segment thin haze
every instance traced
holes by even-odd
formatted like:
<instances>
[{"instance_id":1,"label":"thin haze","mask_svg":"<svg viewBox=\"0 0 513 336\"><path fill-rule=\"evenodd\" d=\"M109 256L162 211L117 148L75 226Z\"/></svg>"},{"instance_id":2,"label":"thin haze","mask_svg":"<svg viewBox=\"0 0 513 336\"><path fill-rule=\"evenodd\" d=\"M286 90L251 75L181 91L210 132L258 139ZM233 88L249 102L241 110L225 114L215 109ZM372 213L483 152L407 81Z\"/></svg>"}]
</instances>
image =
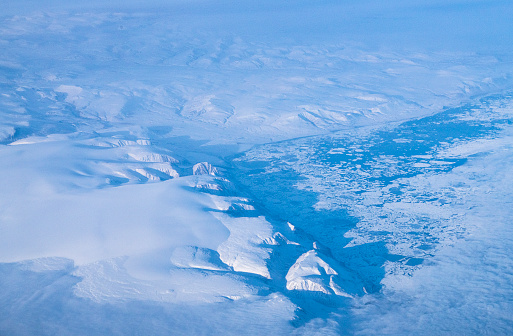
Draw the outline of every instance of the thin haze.
<instances>
[{"instance_id":1,"label":"thin haze","mask_svg":"<svg viewBox=\"0 0 513 336\"><path fill-rule=\"evenodd\" d=\"M125 12L159 12L182 25L212 31L229 32L255 41L276 42L309 43L322 41L334 43L355 42L360 43L369 48L401 48L446 51L473 51L485 53L494 50L501 52L509 51L513 42L513 2L500 0L490 1L475 0L471 1L348 1L209 1L205 0L189 1L111 1L107 2L95 0L77 4L69 1L53 1L49 2L29 1L20 2L10 0L3 4L3 15L24 14L36 11L49 12L72 11Z\"/></svg>"}]
</instances>

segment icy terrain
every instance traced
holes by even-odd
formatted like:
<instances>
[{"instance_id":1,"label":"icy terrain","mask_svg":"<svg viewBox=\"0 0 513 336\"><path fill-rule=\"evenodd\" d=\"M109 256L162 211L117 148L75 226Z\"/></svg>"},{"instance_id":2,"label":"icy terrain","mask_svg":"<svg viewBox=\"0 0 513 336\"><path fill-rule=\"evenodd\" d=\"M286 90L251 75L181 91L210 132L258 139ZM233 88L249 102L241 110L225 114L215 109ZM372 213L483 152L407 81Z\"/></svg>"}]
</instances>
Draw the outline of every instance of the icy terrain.
<instances>
[{"instance_id":1,"label":"icy terrain","mask_svg":"<svg viewBox=\"0 0 513 336\"><path fill-rule=\"evenodd\" d=\"M512 329L513 264L510 257L512 241L510 222L513 217L512 202L513 96L487 97L474 105L448 110L431 116L394 125L367 128L261 146L246 153L236 160L244 172L242 181L258 198L263 207L286 218L294 218L293 224L309 233L331 249L334 258L354 274L366 291L376 294L360 297L353 309L358 325L356 334L438 334L447 332L459 334L509 334ZM272 198L279 189L285 198Z\"/></svg>"},{"instance_id":2,"label":"icy terrain","mask_svg":"<svg viewBox=\"0 0 513 336\"><path fill-rule=\"evenodd\" d=\"M258 1L89 1L86 5L59 0L46 2L7 0L0 8L0 335L340 335L468 335L479 334L504 335L513 334L513 203L513 102L512 89L513 4L507 1L357 1Z\"/></svg>"}]
</instances>

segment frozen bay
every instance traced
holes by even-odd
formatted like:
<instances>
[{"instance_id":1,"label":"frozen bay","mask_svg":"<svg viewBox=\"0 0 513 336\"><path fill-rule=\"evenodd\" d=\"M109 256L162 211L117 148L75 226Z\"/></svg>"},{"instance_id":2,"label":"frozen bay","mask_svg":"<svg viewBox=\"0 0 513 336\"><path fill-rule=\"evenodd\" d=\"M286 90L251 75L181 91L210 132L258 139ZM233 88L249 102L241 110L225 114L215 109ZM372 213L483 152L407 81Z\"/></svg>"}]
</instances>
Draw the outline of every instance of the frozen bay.
<instances>
[{"instance_id":1,"label":"frozen bay","mask_svg":"<svg viewBox=\"0 0 513 336\"><path fill-rule=\"evenodd\" d=\"M236 164L242 167L240 180L251 192L257 202L272 214L290 221L328 248L335 259L358 276L359 285L365 288L366 295L356 305L353 311L359 323L355 334L437 334L448 332L459 334L508 334L511 329L511 272L512 265L509 259L511 204L511 95L487 97L475 104L449 110L427 117L384 127L371 127L325 136L305 138L260 146L235 159Z\"/></svg>"}]
</instances>

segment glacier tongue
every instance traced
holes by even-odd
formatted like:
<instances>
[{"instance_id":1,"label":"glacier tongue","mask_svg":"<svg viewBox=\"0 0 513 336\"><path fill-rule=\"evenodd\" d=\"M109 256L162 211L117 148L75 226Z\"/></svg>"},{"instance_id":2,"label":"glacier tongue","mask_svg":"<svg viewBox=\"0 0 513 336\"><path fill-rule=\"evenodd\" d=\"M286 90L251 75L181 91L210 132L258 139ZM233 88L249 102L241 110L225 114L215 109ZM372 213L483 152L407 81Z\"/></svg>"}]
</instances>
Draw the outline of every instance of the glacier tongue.
<instances>
[{"instance_id":1,"label":"glacier tongue","mask_svg":"<svg viewBox=\"0 0 513 336\"><path fill-rule=\"evenodd\" d=\"M227 240L220 244L217 250L222 261L233 268L236 271L258 274L266 278L270 278L270 274L268 269L266 260L270 258L271 249L262 246L268 240L272 239L273 235L273 229L271 225L263 216L255 217L232 217L225 214L217 213L213 215L229 229L230 235Z\"/></svg>"}]
</instances>

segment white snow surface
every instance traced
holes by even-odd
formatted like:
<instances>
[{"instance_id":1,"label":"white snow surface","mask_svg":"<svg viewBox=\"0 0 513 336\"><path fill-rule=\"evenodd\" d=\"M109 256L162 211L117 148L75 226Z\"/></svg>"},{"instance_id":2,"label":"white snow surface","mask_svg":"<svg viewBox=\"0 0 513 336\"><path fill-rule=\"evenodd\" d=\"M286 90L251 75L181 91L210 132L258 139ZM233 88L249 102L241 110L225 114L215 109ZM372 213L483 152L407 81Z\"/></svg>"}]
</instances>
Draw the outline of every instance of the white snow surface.
<instances>
[{"instance_id":1,"label":"white snow surface","mask_svg":"<svg viewBox=\"0 0 513 336\"><path fill-rule=\"evenodd\" d=\"M455 334L508 334L511 329L511 245L511 132L507 123L494 135L439 146L436 153L411 158L415 169L432 169L466 158L470 162L447 173L402 178L385 189L365 184L368 177L359 161L365 149L354 150L355 175L340 175L340 169L310 161L315 151L301 142L284 162L303 179L296 184L297 192L317 192L316 212L343 207L360 222L343 237L351 241L346 246L310 247L317 238L294 225L295 219L268 212L230 181L230 156L259 145L344 130L363 140L368 129L378 129L477 101L476 97L505 92L512 85L513 5L507 1L359 1L207 1L63 1L5 0L0 11L0 335L242 335L434 334L448 330ZM328 251L359 246L383 241L388 252L403 255L403 259L384 263L381 292L369 295L361 277L347 266L352 260L338 260ZM422 217L444 225L430 229L429 234L441 243L431 252L411 236L411 222ZM461 115L460 119L484 125L512 113L508 98L499 106L475 106L484 115ZM416 202L418 191L454 199L449 205L430 201ZM282 152L266 152L266 146L252 150L253 159L281 158ZM383 156L375 168L394 166L397 159ZM348 148L330 148L329 155L343 155ZM400 186L405 194L398 199L391 190ZM407 264L425 258L427 267ZM396 145L410 140L397 138Z\"/></svg>"},{"instance_id":2,"label":"white snow surface","mask_svg":"<svg viewBox=\"0 0 513 336\"><path fill-rule=\"evenodd\" d=\"M289 290L309 291L320 292L326 294L333 294L347 297L351 297L362 293L362 289L355 288L353 279L348 271L343 269L338 272L329 265L324 259L329 258L319 256L319 252L315 250L310 250L299 257L295 263L291 267L288 271L286 277L287 282L286 287ZM336 283L344 280L345 283L341 286Z\"/></svg>"}]
</instances>

